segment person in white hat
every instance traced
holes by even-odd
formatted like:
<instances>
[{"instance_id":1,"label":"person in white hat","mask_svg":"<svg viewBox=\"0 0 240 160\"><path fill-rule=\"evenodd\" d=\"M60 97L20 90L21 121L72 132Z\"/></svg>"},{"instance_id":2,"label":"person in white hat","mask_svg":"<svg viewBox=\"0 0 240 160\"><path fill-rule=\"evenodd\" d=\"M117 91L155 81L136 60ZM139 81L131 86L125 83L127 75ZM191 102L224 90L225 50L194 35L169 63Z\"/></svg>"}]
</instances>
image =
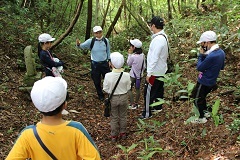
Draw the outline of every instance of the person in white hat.
<instances>
[{"instance_id":1,"label":"person in white hat","mask_svg":"<svg viewBox=\"0 0 240 160\"><path fill-rule=\"evenodd\" d=\"M105 76L103 84L103 89L106 93L111 94L113 89L121 74L122 74L122 76L115 90L111 99L111 111L110 115L111 119L110 126L111 124L111 136L112 142L116 142L118 138L125 139L126 139L127 125L127 116L128 98L128 94L127 94L130 89L131 84L130 77L129 73L125 72L123 72L124 59L123 55L118 52L112 52L110 56L112 64L113 70L112 68L112 72L107 73Z\"/></svg>"},{"instance_id":2,"label":"person in white hat","mask_svg":"<svg viewBox=\"0 0 240 160\"><path fill-rule=\"evenodd\" d=\"M34 105L42 114L43 116L40 122L35 125L31 125L24 128L21 132L13 147L5 160L22 159L42 159L40 160L49 159L70 159L74 160L79 159L85 159L100 160L100 156L97 147L93 141L89 134L85 128L81 123L73 121L67 121L62 118L62 112L67 106L67 85L66 81L62 78L58 77L53 77L49 76L35 82L31 91L31 98ZM50 151L50 153L46 151Z\"/></svg>"},{"instance_id":3,"label":"person in white hat","mask_svg":"<svg viewBox=\"0 0 240 160\"><path fill-rule=\"evenodd\" d=\"M195 119L190 122L195 123L207 123L207 118L211 116L210 115L209 111L211 111L211 108L208 108L206 102L206 97L211 91L216 89L217 87L216 82L219 75L220 70L224 70L225 52L221 49L220 49L218 44L216 43L217 39L217 36L215 32L211 31L207 31L202 34L198 42L196 43L200 45L200 51L198 59L197 68L199 72L197 83L192 93L192 98L194 98L194 103L197 108L198 109L200 114L199 118Z\"/></svg>"},{"instance_id":4,"label":"person in white hat","mask_svg":"<svg viewBox=\"0 0 240 160\"><path fill-rule=\"evenodd\" d=\"M89 39L82 43L81 43L79 39L76 40L76 45L78 48L86 50L87 49L91 51L91 77L94 83L97 93L99 100L103 101L104 100L104 96L101 85L101 79L104 78L105 74L109 72L110 72L111 61L110 58L110 44L108 39L104 37L103 36L103 32L101 26L96 26L94 27L93 28L93 33L94 37Z\"/></svg>"},{"instance_id":5,"label":"person in white hat","mask_svg":"<svg viewBox=\"0 0 240 160\"><path fill-rule=\"evenodd\" d=\"M55 39L50 35L46 33L42 33L44 34L39 35L38 40L39 41L38 46L38 54L41 63L44 68L45 74L47 76L51 76L55 77L57 76L61 76L60 72L64 71L63 70L63 65L64 65L63 61L61 61L56 57L54 57L50 50L52 43Z\"/></svg>"},{"instance_id":6,"label":"person in white hat","mask_svg":"<svg viewBox=\"0 0 240 160\"><path fill-rule=\"evenodd\" d=\"M143 70L144 71L146 66L145 61L145 57L143 53L142 52L142 42L138 39L132 39L134 40L130 40L130 47L128 50L128 56L127 63L131 68L130 72L131 84L131 88L129 92L130 100L129 110L130 109L136 109L139 107L140 89L140 85L143 74ZM132 90L135 85L136 94L135 99L134 101L134 98Z\"/></svg>"}]
</instances>

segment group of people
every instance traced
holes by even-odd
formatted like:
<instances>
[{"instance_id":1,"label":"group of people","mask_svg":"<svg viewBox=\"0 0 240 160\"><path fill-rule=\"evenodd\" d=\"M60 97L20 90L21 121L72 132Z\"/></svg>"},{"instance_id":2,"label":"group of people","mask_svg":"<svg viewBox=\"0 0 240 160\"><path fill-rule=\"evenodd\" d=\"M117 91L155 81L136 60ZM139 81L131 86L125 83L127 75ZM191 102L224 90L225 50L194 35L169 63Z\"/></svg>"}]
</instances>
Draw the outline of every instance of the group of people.
<instances>
[{"instance_id":1,"label":"group of people","mask_svg":"<svg viewBox=\"0 0 240 160\"><path fill-rule=\"evenodd\" d=\"M91 77L95 86L99 100L105 100L103 90L109 95L112 93L111 102L111 119L110 123L111 129L111 139L113 143L120 139L127 139L127 108L136 109L139 107L140 85L145 69L147 73L144 85L144 108L142 114L139 118L144 119L152 117L153 113L159 113L162 109L162 105L156 105L152 107L149 106L164 96L164 81L157 80L167 72L167 61L169 49L167 36L164 30L164 20L156 15L149 22L149 27L153 33L147 56L147 61L145 61L145 56L142 51L142 42L138 39L134 39L129 41L130 46L128 52L127 64L131 67L130 73L124 71L124 57L121 53L117 52L110 53L110 44L108 39L104 37L100 26L95 26L93 29L94 38L91 38L82 43L77 38L76 45L78 48L91 50ZM31 98L35 106L43 115L41 121L35 125L29 126L23 129L8 156L6 160L15 159L24 159L28 158L37 159L49 159L50 156L53 159L89 159L96 160L100 159L100 155L95 144L87 131L81 123L62 119L62 114L65 110L67 106L67 82L53 73L54 68L58 69L64 64L61 60L55 61L53 55L50 51L51 43L56 39L45 33L39 36L39 50L38 54L45 71L46 77L34 83L31 93ZM201 36L197 44L200 44L200 51L197 66L199 73L198 80L192 95L195 100L194 103L198 109L200 114L199 118L192 121L192 123L206 123L209 116L209 108L207 108L206 97L216 86L216 81L220 71L224 66L225 52L216 44L217 37L216 33L212 31L206 31ZM132 90L135 86L136 92L135 101ZM130 107L127 102L130 96ZM101 79L104 79L102 84Z\"/></svg>"}]
</instances>

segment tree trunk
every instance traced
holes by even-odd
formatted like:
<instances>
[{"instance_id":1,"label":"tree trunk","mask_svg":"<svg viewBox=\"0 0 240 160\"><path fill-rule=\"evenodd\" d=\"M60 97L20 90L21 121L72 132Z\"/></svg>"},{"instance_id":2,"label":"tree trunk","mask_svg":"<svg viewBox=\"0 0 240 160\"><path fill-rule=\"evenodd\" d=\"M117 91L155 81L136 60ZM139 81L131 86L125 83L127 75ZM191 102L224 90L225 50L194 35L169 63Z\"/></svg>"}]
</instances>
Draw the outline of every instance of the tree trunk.
<instances>
[{"instance_id":1,"label":"tree trunk","mask_svg":"<svg viewBox=\"0 0 240 160\"><path fill-rule=\"evenodd\" d=\"M227 7L225 5L221 5L221 20L220 27L228 26L227 25L227 16L226 11L227 13ZM222 4L226 4L226 0L222 0Z\"/></svg>"},{"instance_id":2,"label":"tree trunk","mask_svg":"<svg viewBox=\"0 0 240 160\"><path fill-rule=\"evenodd\" d=\"M99 11L100 9L99 4L99 0L96 0L96 6L94 20L94 25L97 26L95 25L100 25L99 22L99 18L98 20L99 15Z\"/></svg>"},{"instance_id":3,"label":"tree trunk","mask_svg":"<svg viewBox=\"0 0 240 160\"><path fill-rule=\"evenodd\" d=\"M168 6L168 19L171 20L172 18L171 4L171 0L167 0Z\"/></svg>"},{"instance_id":4,"label":"tree trunk","mask_svg":"<svg viewBox=\"0 0 240 160\"><path fill-rule=\"evenodd\" d=\"M126 8L136 21L137 22L140 27L141 25L141 27L146 33L147 34L151 34L151 31L147 29L146 28L148 27L144 27L141 22L140 22L138 17L134 15L134 14L126 5ZM149 26L147 24L146 22L146 26ZM143 18L142 17L142 19L143 19Z\"/></svg>"},{"instance_id":5,"label":"tree trunk","mask_svg":"<svg viewBox=\"0 0 240 160\"><path fill-rule=\"evenodd\" d=\"M112 31L113 31L114 27L116 24L121 14L123 6L124 6L125 2L125 0L122 0L121 6L119 8L115 17L108 30L106 34L106 37L109 38Z\"/></svg>"},{"instance_id":6,"label":"tree trunk","mask_svg":"<svg viewBox=\"0 0 240 160\"><path fill-rule=\"evenodd\" d=\"M152 17L154 17L155 16L152 3L152 0L149 0L150 4L150 6Z\"/></svg>"},{"instance_id":7,"label":"tree trunk","mask_svg":"<svg viewBox=\"0 0 240 160\"><path fill-rule=\"evenodd\" d=\"M88 0L88 13L87 18L88 16L87 21L86 32L85 36L85 40L89 39L91 34L91 29L92 15L92 0Z\"/></svg>"},{"instance_id":8,"label":"tree trunk","mask_svg":"<svg viewBox=\"0 0 240 160\"><path fill-rule=\"evenodd\" d=\"M66 31L53 43L51 49L55 48L58 44L60 44L65 37L69 35L69 32L70 34L72 30L78 19L80 15L80 12L82 8L84 0L80 0L79 4L78 5L76 13L72 21Z\"/></svg>"},{"instance_id":9,"label":"tree trunk","mask_svg":"<svg viewBox=\"0 0 240 160\"><path fill-rule=\"evenodd\" d=\"M104 28L107 14L109 9L110 4L110 0L108 0L107 7L104 13L104 14L101 27L102 27L102 30Z\"/></svg>"}]
</instances>

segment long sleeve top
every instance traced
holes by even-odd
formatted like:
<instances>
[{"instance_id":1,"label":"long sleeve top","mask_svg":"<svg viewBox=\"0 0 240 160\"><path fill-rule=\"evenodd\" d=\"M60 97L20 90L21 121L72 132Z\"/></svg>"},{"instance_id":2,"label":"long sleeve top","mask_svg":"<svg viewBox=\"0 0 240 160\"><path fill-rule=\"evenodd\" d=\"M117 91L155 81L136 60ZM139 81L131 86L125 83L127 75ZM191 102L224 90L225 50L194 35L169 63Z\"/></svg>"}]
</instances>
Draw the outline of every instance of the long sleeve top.
<instances>
[{"instance_id":1,"label":"long sleeve top","mask_svg":"<svg viewBox=\"0 0 240 160\"><path fill-rule=\"evenodd\" d=\"M143 75L143 71L145 70L146 66L145 61L145 57L143 53L139 54L129 54L128 57L127 62L128 66L132 67L131 68L130 72L130 76L134 78L141 78ZM135 72L135 76L134 74Z\"/></svg>"},{"instance_id":2,"label":"long sleeve top","mask_svg":"<svg viewBox=\"0 0 240 160\"><path fill-rule=\"evenodd\" d=\"M44 66L44 71L45 69L46 76L53 76L52 71L51 72L52 67L56 67L63 66L63 62L62 61L58 62L56 62L54 61L52 53L50 51L42 50L41 49L39 56L40 59L43 66Z\"/></svg>"},{"instance_id":3,"label":"long sleeve top","mask_svg":"<svg viewBox=\"0 0 240 160\"><path fill-rule=\"evenodd\" d=\"M156 76L160 76L165 74L167 70L167 66L168 50L168 45L166 40L164 36L158 34L163 34L167 37L163 29L161 31L153 35L152 36L152 40L150 44L148 53L147 58L147 76L149 77L152 75Z\"/></svg>"},{"instance_id":4,"label":"long sleeve top","mask_svg":"<svg viewBox=\"0 0 240 160\"><path fill-rule=\"evenodd\" d=\"M207 55L201 54L199 54L197 66L197 70L200 71L198 78L198 82L206 86L212 86L216 84L217 78L219 74L220 70L222 70L224 69L225 53L222 49L216 49Z\"/></svg>"},{"instance_id":5,"label":"long sleeve top","mask_svg":"<svg viewBox=\"0 0 240 160\"><path fill-rule=\"evenodd\" d=\"M106 38L105 38L107 42L107 47L103 39L100 40L96 39L94 43L93 47L91 51L91 60L98 62L101 61L105 61L110 59L110 44L108 39ZM83 49L90 49L91 41L92 43L92 38L89 39L82 43L78 46L76 47Z\"/></svg>"},{"instance_id":6,"label":"long sleeve top","mask_svg":"<svg viewBox=\"0 0 240 160\"><path fill-rule=\"evenodd\" d=\"M120 73L124 70L120 69L113 69L112 72L107 73L105 76L103 84L103 89L106 93L111 94L112 91L120 75ZM115 91L113 95L118 95L125 94L130 90L131 86L131 82L129 73L125 72L123 72L123 74Z\"/></svg>"}]
</instances>

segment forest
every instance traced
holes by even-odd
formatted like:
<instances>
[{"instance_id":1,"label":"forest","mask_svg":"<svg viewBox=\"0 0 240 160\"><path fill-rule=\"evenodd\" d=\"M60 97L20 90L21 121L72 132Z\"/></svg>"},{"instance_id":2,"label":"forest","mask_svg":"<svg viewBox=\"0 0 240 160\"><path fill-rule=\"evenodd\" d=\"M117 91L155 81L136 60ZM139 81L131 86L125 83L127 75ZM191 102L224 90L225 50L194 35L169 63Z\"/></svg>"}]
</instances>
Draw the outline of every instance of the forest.
<instances>
[{"instance_id":1,"label":"forest","mask_svg":"<svg viewBox=\"0 0 240 160\"><path fill-rule=\"evenodd\" d=\"M68 104L69 115L64 115L64 119L78 121L84 125L98 147L102 160L133 160L137 159L150 160L177 160L231 160L240 159L240 53L240 0L234 0L101 0L11 0L5 0L0 2L0 34L0 119L0 159L5 159L22 129L27 126L39 122L41 115L33 105L24 81L26 73L26 66L24 56L24 49L31 45L36 65L37 72L43 72L43 68L40 63L37 55L38 37L41 33L50 33L55 39L51 49L65 64L63 78L67 81L70 98ZM103 35L110 40L111 52L121 52L127 60L130 39L139 38L143 43L143 54L147 55L151 38L151 32L147 23L154 16L161 16L165 22L164 30L168 36L170 48L169 57L174 70L164 76L164 86L165 90L163 104L163 111L146 120L137 119L144 107L143 100L144 81L141 85L140 107L135 110L128 110L127 139L112 143L110 137L110 118L103 117L104 103L98 100L90 73L90 52L76 48L76 39L79 38L83 42L93 36L92 28L97 25L103 27ZM196 109L193 104L193 99L190 98L191 90L196 83L198 74L196 66L199 47L196 43L203 32L209 30L216 32L218 37L217 42L226 53L225 68L220 73L218 80L218 89L208 95L207 101L213 108L214 113L205 124L193 124L189 123L196 113ZM130 69L125 62L124 68L127 73Z\"/></svg>"}]
</instances>

